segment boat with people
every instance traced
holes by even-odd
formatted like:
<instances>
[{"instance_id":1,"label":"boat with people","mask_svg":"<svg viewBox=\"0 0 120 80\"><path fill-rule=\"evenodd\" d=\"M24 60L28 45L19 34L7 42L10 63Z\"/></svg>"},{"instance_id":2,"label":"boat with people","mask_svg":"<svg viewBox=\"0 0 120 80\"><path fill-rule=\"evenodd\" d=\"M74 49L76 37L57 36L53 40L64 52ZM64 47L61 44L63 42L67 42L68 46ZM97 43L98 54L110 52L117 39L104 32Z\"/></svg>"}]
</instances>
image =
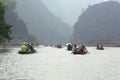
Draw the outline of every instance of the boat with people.
<instances>
[{"instance_id":1,"label":"boat with people","mask_svg":"<svg viewBox=\"0 0 120 80\"><path fill-rule=\"evenodd\" d=\"M55 46L55 47L60 48L62 48L62 45L60 44L56 45Z\"/></svg>"},{"instance_id":2,"label":"boat with people","mask_svg":"<svg viewBox=\"0 0 120 80\"><path fill-rule=\"evenodd\" d=\"M36 53L36 51L32 52L27 52L29 51L26 52L18 51L19 54L31 54Z\"/></svg>"},{"instance_id":3,"label":"boat with people","mask_svg":"<svg viewBox=\"0 0 120 80\"><path fill-rule=\"evenodd\" d=\"M72 47L73 48L71 43L68 43L66 44L67 48L68 51L72 51Z\"/></svg>"},{"instance_id":4,"label":"boat with people","mask_svg":"<svg viewBox=\"0 0 120 80\"><path fill-rule=\"evenodd\" d=\"M23 43L21 46L21 50L17 52L20 54L27 54L36 53L36 51L33 46L33 43L27 44L28 43Z\"/></svg>"},{"instance_id":5,"label":"boat with people","mask_svg":"<svg viewBox=\"0 0 120 80\"><path fill-rule=\"evenodd\" d=\"M88 52L85 46L86 45L80 45L77 49L77 47L76 43L73 47L72 52L74 54L87 54Z\"/></svg>"},{"instance_id":6,"label":"boat with people","mask_svg":"<svg viewBox=\"0 0 120 80\"><path fill-rule=\"evenodd\" d=\"M97 48L95 49L100 50L104 50L103 45L102 43L98 43L97 46Z\"/></svg>"}]
</instances>

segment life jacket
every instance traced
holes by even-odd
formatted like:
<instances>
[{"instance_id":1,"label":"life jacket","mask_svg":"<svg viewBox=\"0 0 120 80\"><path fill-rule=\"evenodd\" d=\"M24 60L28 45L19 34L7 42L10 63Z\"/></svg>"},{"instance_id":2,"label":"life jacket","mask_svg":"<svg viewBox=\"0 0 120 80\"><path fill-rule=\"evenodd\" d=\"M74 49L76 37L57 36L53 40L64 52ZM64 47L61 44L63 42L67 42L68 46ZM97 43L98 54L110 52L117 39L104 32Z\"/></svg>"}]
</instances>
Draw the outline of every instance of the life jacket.
<instances>
[{"instance_id":1,"label":"life jacket","mask_svg":"<svg viewBox=\"0 0 120 80\"><path fill-rule=\"evenodd\" d=\"M21 48L21 52L27 52L27 46L26 45L22 45Z\"/></svg>"}]
</instances>

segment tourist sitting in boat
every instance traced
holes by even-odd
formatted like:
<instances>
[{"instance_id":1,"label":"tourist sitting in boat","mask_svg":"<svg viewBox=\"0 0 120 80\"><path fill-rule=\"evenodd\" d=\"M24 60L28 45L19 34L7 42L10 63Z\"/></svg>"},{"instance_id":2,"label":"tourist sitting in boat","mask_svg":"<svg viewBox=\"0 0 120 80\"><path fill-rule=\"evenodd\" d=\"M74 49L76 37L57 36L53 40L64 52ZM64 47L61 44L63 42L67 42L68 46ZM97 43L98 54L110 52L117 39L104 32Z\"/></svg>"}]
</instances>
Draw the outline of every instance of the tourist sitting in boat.
<instances>
[{"instance_id":1,"label":"tourist sitting in boat","mask_svg":"<svg viewBox=\"0 0 120 80\"><path fill-rule=\"evenodd\" d=\"M75 54L73 53L77 53L77 45L75 44L72 49L72 53Z\"/></svg>"},{"instance_id":2,"label":"tourist sitting in boat","mask_svg":"<svg viewBox=\"0 0 120 80\"><path fill-rule=\"evenodd\" d=\"M36 51L33 46L33 43L29 44L29 49L31 53L35 53Z\"/></svg>"},{"instance_id":3,"label":"tourist sitting in boat","mask_svg":"<svg viewBox=\"0 0 120 80\"><path fill-rule=\"evenodd\" d=\"M103 49L103 44L102 43L98 43L97 46L98 51L99 50L103 50L104 48Z\"/></svg>"},{"instance_id":4,"label":"tourist sitting in boat","mask_svg":"<svg viewBox=\"0 0 120 80\"><path fill-rule=\"evenodd\" d=\"M21 50L18 52L22 54L34 53L37 51L33 48L33 44L29 44L25 43L23 45L22 43Z\"/></svg>"},{"instance_id":5,"label":"tourist sitting in boat","mask_svg":"<svg viewBox=\"0 0 120 80\"><path fill-rule=\"evenodd\" d=\"M88 52L85 46L86 45L80 45L79 48L75 48L73 51L73 54L86 54ZM75 50L77 51L74 51Z\"/></svg>"},{"instance_id":6,"label":"tourist sitting in boat","mask_svg":"<svg viewBox=\"0 0 120 80\"><path fill-rule=\"evenodd\" d=\"M88 52L85 46L86 45L81 45L80 47L79 45L78 52L80 54L86 54Z\"/></svg>"},{"instance_id":7,"label":"tourist sitting in boat","mask_svg":"<svg viewBox=\"0 0 120 80\"><path fill-rule=\"evenodd\" d=\"M28 48L27 43L23 43L21 46L21 51L20 49L19 53L24 53L28 51Z\"/></svg>"},{"instance_id":8,"label":"tourist sitting in boat","mask_svg":"<svg viewBox=\"0 0 120 80\"><path fill-rule=\"evenodd\" d=\"M68 44L67 46L67 50L71 51L72 49L72 44Z\"/></svg>"}]
</instances>

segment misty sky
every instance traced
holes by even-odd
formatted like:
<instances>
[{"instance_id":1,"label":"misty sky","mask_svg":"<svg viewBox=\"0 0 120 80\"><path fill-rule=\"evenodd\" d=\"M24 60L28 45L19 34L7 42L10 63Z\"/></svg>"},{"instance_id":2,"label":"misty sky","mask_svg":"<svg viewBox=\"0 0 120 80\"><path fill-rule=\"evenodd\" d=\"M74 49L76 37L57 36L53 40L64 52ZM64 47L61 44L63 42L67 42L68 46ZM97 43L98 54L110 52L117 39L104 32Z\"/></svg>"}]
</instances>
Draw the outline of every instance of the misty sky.
<instances>
[{"instance_id":1,"label":"misty sky","mask_svg":"<svg viewBox=\"0 0 120 80\"><path fill-rule=\"evenodd\" d=\"M73 26L76 21L77 21L78 17L81 13L82 10L88 7L88 5L92 5L98 3L106 1L110 1L108 0L42 0L44 4L48 7L48 9L52 12L57 16L59 17L64 21L70 25Z\"/></svg>"}]
</instances>

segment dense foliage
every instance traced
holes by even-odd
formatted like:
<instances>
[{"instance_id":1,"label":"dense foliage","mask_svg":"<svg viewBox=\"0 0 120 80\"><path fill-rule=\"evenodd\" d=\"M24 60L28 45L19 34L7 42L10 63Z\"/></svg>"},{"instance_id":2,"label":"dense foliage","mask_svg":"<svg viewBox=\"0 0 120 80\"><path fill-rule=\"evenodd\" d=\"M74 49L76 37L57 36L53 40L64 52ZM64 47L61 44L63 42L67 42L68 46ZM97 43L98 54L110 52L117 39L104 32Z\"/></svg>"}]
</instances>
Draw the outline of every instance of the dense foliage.
<instances>
[{"instance_id":1,"label":"dense foliage","mask_svg":"<svg viewBox=\"0 0 120 80\"><path fill-rule=\"evenodd\" d=\"M14 0L2 0L3 3L7 5L5 12L5 19L8 23L12 25L11 31L12 29L12 35L13 39L17 40L16 39L18 40L29 41L35 41L35 36L32 35L28 33L28 30L26 26L27 26L25 22L21 19L19 17L15 10L16 10L16 1Z\"/></svg>"},{"instance_id":2,"label":"dense foliage","mask_svg":"<svg viewBox=\"0 0 120 80\"><path fill-rule=\"evenodd\" d=\"M11 29L10 31L11 25L9 25L9 24L5 22L4 13L5 15L5 6L1 1L0 3L0 43L5 41L6 40L10 40L12 38L10 37Z\"/></svg>"}]
</instances>

